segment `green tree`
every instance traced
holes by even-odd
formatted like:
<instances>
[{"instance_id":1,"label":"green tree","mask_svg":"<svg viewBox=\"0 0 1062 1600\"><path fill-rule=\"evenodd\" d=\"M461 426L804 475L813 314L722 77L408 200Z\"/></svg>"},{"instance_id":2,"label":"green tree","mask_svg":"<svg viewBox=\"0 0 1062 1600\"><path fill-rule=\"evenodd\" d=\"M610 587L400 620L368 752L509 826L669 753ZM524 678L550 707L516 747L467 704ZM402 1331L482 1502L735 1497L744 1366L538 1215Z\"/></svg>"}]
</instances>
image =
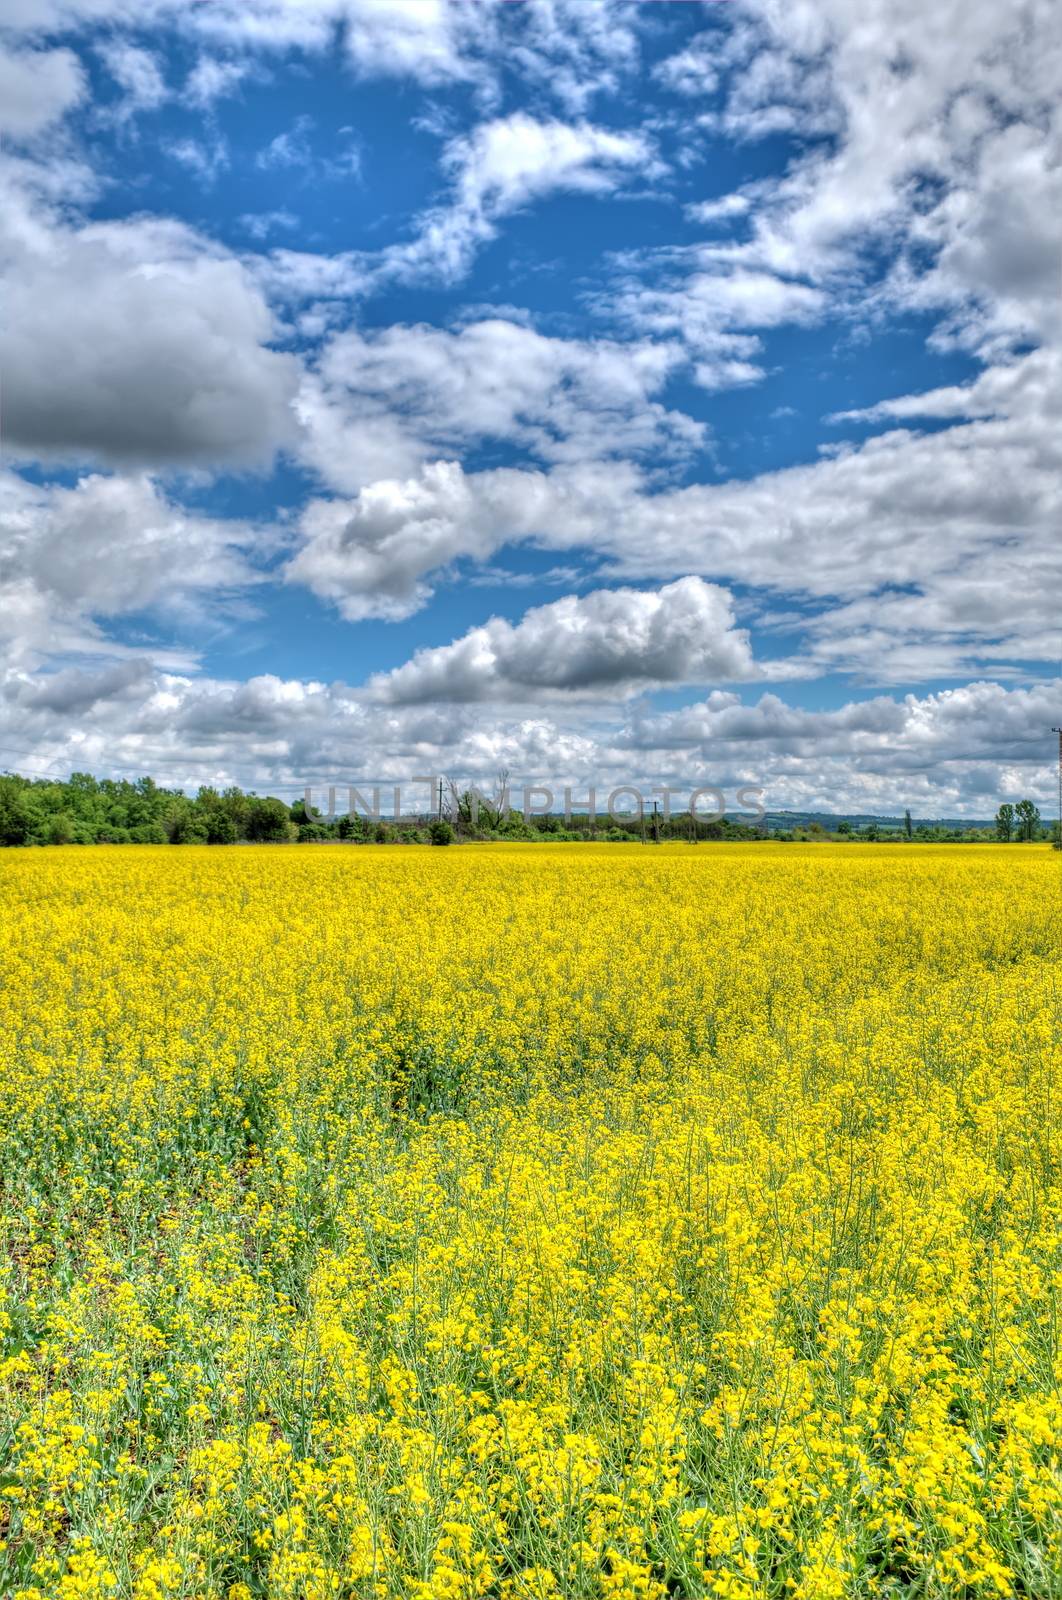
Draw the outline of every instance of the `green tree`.
<instances>
[{"instance_id":1,"label":"green tree","mask_svg":"<svg viewBox=\"0 0 1062 1600\"><path fill-rule=\"evenodd\" d=\"M905 809L904 818L904 828L906 836L910 840L913 836L913 823L911 814L909 809Z\"/></svg>"},{"instance_id":2,"label":"green tree","mask_svg":"<svg viewBox=\"0 0 1062 1600\"><path fill-rule=\"evenodd\" d=\"M25 786L19 779L12 777L0 777L0 846L24 845L29 841L33 826L34 818L26 797Z\"/></svg>"},{"instance_id":3,"label":"green tree","mask_svg":"<svg viewBox=\"0 0 1062 1600\"><path fill-rule=\"evenodd\" d=\"M435 819L429 827L429 840L432 845L443 846L453 844L455 837L454 829L447 820L441 819Z\"/></svg>"},{"instance_id":4,"label":"green tree","mask_svg":"<svg viewBox=\"0 0 1062 1600\"><path fill-rule=\"evenodd\" d=\"M1026 842L1034 840L1038 835L1040 824L1040 813L1038 808L1030 799L1022 799L1015 808L1015 813L1018 823L1020 839Z\"/></svg>"},{"instance_id":5,"label":"green tree","mask_svg":"<svg viewBox=\"0 0 1062 1600\"><path fill-rule=\"evenodd\" d=\"M1012 839L1015 822L1015 807L1009 803L1002 803L998 809L995 821L997 838L1001 841L1008 842Z\"/></svg>"},{"instance_id":6,"label":"green tree","mask_svg":"<svg viewBox=\"0 0 1062 1600\"><path fill-rule=\"evenodd\" d=\"M236 825L229 812L220 808L212 808L205 816L206 840L208 844L229 844L236 843L238 837Z\"/></svg>"},{"instance_id":7,"label":"green tree","mask_svg":"<svg viewBox=\"0 0 1062 1600\"><path fill-rule=\"evenodd\" d=\"M206 820L189 801L183 806L175 808L170 817L168 827L169 842L178 845L206 843L208 836Z\"/></svg>"},{"instance_id":8,"label":"green tree","mask_svg":"<svg viewBox=\"0 0 1062 1600\"><path fill-rule=\"evenodd\" d=\"M46 829L46 839L49 844L58 845L71 844L75 839L75 825L73 820L68 814L58 813L51 818Z\"/></svg>"},{"instance_id":9,"label":"green tree","mask_svg":"<svg viewBox=\"0 0 1062 1600\"><path fill-rule=\"evenodd\" d=\"M246 827L246 837L253 842L290 842L295 836L295 829L290 817L290 809L282 800L270 797L264 798L249 796L248 801Z\"/></svg>"}]
</instances>

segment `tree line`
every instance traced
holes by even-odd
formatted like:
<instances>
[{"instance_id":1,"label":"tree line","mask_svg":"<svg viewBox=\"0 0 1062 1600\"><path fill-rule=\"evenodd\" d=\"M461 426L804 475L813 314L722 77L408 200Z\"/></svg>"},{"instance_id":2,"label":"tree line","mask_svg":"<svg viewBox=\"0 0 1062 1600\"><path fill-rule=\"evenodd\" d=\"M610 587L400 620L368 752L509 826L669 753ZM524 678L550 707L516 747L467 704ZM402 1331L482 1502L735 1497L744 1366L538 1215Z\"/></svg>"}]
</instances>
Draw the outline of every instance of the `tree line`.
<instances>
[{"instance_id":1,"label":"tree line","mask_svg":"<svg viewBox=\"0 0 1062 1600\"><path fill-rule=\"evenodd\" d=\"M1050 837L1057 842L1058 823L1052 824L1049 830L1044 828L1039 809L1030 799L1023 799L1016 804L1002 803L997 812L995 822L997 838L1003 842L1019 841L1029 842Z\"/></svg>"},{"instance_id":2,"label":"tree line","mask_svg":"<svg viewBox=\"0 0 1062 1600\"><path fill-rule=\"evenodd\" d=\"M209 844L315 842L442 844L464 839L640 842L751 840L766 836L760 826L727 817L709 820L682 813L616 819L585 814L524 816L451 783L432 817L385 819L356 813L325 817L313 806L231 788L201 787L194 797L158 785L148 776L134 781L97 778L78 772L65 781L0 774L0 846L91 844ZM813 822L804 827L772 831L769 837L778 842L829 840L860 842L973 842L994 837L988 830L915 826L908 810L901 827L890 830L872 823L859 830L842 821L834 833ZM1046 829L1035 803L1027 799L1001 805L996 816L994 838L1003 843L1058 839L1057 823Z\"/></svg>"},{"instance_id":3,"label":"tree line","mask_svg":"<svg viewBox=\"0 0 1062 1600\"><path fill-rule=\"evenodd\" d=\"M86 773L74 773L68 780L32 779L12 774L0 776L0 846L91 844L208 844L314 842L444 844L461 839L638 841L684 838L711 839L760 838L759 829L732 819L710 821L681 816L613 820L574 814L567 825L562 817L535 814L525 819L521 812L488 802L451 782L432 817L387 819L355 813L324 818L317 807L228 788L201 787L194 797L158 785L148 776L134 781L96 778Z\"/></svg>"}]
</instances>

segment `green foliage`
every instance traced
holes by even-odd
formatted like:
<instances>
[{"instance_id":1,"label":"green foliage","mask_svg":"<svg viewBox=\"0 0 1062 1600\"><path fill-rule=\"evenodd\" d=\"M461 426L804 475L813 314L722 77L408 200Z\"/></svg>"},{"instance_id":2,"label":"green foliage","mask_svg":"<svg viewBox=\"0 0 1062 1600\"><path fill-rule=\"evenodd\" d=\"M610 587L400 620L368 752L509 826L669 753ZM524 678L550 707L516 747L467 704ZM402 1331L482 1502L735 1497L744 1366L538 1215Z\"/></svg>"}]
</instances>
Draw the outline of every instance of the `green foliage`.
<instances>
[{"instance_id":1,"label":"green foliage","mask_svg":"<svg viewBox=\"0 0 1062 1600\"><path fill-rule=\"evenodd\" d=\"M1014 808L1017 821L1020 839L1025 842L1029 842L1039 837L1040 829L1040 813L1038 808L1030 799L1022 799Z\"/></svg>"},{"instance_id":2,"label":"green foliage","mask_svg":"<svg viewBox=\"0 0 1062 1600\"><path fill-rule=\"evenodd\" d=\"M270 797L265 798L249 797L244 836L251 842L266 842L271 843L288 842L296 837L296 828L291 817L290 809L282 800Z\"/></svg>"},{"instance_id":3,"label":"green foliage","mask_svg":"<svg viewBox=\"0 0 1062 1600\"><path fill-rule=\"evenodd\" d=\"M432 845L443 846L452 844L455 839L454 829L449 822L443 819L437 819L431 823L429 830L429 840Z\"/></svg>"},{"instance_id":4,"label":"green foliage","mask_svg":"<svg viewBox=\"0 0 1062 1600\"><path fill-rule=\"evenodd\" d=\"M0 845L7 846L23 845L29 842L34 827L34 811L19 780L3 776L0 780Z\"/></svg>"}]
</instances>

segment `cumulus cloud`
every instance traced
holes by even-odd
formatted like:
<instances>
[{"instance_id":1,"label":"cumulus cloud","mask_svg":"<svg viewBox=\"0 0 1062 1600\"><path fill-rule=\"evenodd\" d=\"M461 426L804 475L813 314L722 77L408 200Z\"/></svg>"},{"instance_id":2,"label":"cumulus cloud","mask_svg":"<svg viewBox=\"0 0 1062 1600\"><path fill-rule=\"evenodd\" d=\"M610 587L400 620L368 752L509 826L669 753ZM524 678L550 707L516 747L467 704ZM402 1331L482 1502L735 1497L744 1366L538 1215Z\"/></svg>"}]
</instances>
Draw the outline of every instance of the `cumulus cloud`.
<instances>
[{"instance_id":1,"label":"cumulus cloud","mask_svg":"<svg viewBox=\"0 0 1062 1600\"><path fill-rule=\"evenodd\" d=\"M654 398L686 362L678 343L550 338L524 325L493 317L450 331L424 325L396 325L374 332L347 332L331 338L320 355L315 378L304 386L299 409L306 431L303 453L334 488L351 491L380 475L381 460L395 473L407 472L418 462L483 441L507 441L546 461L587 460L602 456L682 457L704 446L705 427Z\"/></svg>"},{"instance_id":2,"label":"cumulus cloud","mask_svg":"<svg viewBox=\"0 0 1062 1600\"><path fill-rule=\"evenodd\" d=\"M894 430L811 464L721 484L656 490L630 465L579 464L540 471L507 468L466 475L457 463L432 463L414 478L370 484L350 501L318 502L308 511L289 576L336 603L347 616L406 615L425 602L442 573L459 559L489 560L505 545L528 541L555 551L591 547L612 575L658 578L691 573L809 602L799 626L814 632L813 653L826 665L895 680L894 664L921 629L936 673L1002 659L1025 662L1052 658L1050 600L1062 579L1057 531L1062 514L1062 457L1055 420L1037 412L1035 398L1006 415L973 420L931 433Z\"/></svg>"},{"instance_id":3,"label":"cumulus cloud","mask_svg":"<svg viewBox=\"0 0 1062 1600\"><path fill-rule=\"evenodd\" d=\"M1062 77L1062 26L1051 0L1027 0L1005 7L942 0L928 15L919 0L817 0L778 6L771 0L736 0L709 30L657 69L658 82L707 103L691 126L731 142L787 133L802 139L785 174L758 184L742 241L691 255L688 283L674 282L655 313L703 329L698 300L709 289L709 331L716 330L713 277L739 271L814 290L843 314L861 320L897 307L938 313L938 342L963 344L993 360L1024 341L1059 338L1062 308L1058 291L1062 250L1056 219L1062 206L1062 124L1057 111L1057 86ZM674 270L674 255L666 251L642 262L650 272ZM710 225L726 219L717 202L708 204L701 219ZM793 320L805 320L811 303L796 301ZM728 368L717 360L708 367L711 375Z\"/></svg>"},{"instance_id":4,"label":"cumulus cloud","mask_svg":"<svg viewBox=\"0 0 1062 1600\"><path fill-rule=\"evenodd\" d=\"M120 124L127 124L140 114L157 108L169 98L169 91L164 79L160 57L154 52L123 39L115 39L99 45L99 53L108 71L122 92L118 102L101 113Z\"/></svg>"},{"instance_id":5,"label":"cumulus cloud","mask_svg":"<svg viewBox=\"0 0 1062 1600\"><path fill-rule=\"evenodd\" d=\"M358 76L406 78L429 88L462 83L471 85L484 102L497 100L502 67L555 98L570 112L582 113L595 94L615 92L638 59L638 5L627 3L588 6L581 0L524 0L519 6L459 5L439 0L302 0L296 7L287 0L217 0L182 17L185 26L230 44L272 49L322 50L338 33L349 64Z\"/></svg>"},{"instance_id":6,"label":"cumulus cloud","mask_svg":"<svg viewBox=\"0 0 1062 1600\"><path fill-rule=\"evenodd\" d=\"M205 188L209 188L230 163L229 147L223 138L215 138L209 143L192 138L164 142L162 147L167 154L195 175Z\"/></svg>"},{"instance_id":7,"label":"cumulus cloud","mask_svg":"<svg viewBox=\"0 0 1062 1600\"><path fill-rule=\"evenodd\" d=\"M1044 347L988 368L969 383L949 385L929 391L884 399L868 407L836 413L829 420L836 422L857 421L875 422L884 420L989 418L993 416L1062 417L1062 351Z\"/></svg>"},{"instance_id":8,"label":"cumulus cloud","mask_svg":"<svg viewBox=\"0 0 1062 1600\"><path fill-rule=\"evenodd\" d=\"M350 67L358 76L408 79L428 88L469 83L484 101L497 98L502 67L557 98L570 111L581 112L596 93L615 90L638 59L637 30L640 21L637 4L584 5L583 0L526 0L518 6L455 5L443 0L273 0L217 0L191 7L176 0L8 0L3 21L14 32L41 34L104 22L141 28L154 24L173 26L214 47L234 52L322 52L339 40Z\"/></svg>"},{"instance_id":9,"label":"cumulus cloud","mask_svg":"<svg viewBox=\"0 0 1062 1600\"><path fill-rule=\"evenodd\" d=\"M758 676L746 631L737 629L730 595L720 587L689 576L655 591L631 589L597 590L583 596L571 595L528 611L516 625L496 616L446 647L420 650L403 666L373 680L370 689L384 702L402 704L436 701L525 700L556 694L618 697L661 685L741 680Z\"/></svg>"},{"instance_id":10,"label":"cumulus cloud","mask_svg":"<svg viewBox=\"0 0 1062 1600\"><path fill-rule=\"evenodd\" d=\"M565 784L584 797L592 784L601 798L616 784L671 785L682 803L692 788L709 783L723 788L732 807L738 785L756 786L769 807L900 812L907 805L918 815L991 815L1001 799L1030 795L1046 805L1053 794L1052 751L1043 734L1058 710L1053 682L1012 689L987 680L927 695L881 696L813 712L768 693L746 706L736 693L716 690L701 702L672 711L572 709L522 714L475 705L376 704L350 685L261 676L244 682L199 677L138 662L31 674L13 669L0 674L0 699L7 740L24 752L25 765L62 772L77 768L127 775L146 773L191 789L204 782L233 782L298 797L305 785L335 785L399 782L407 808L427 806L427 790L410 782L415 774L436 771L489 787L502 767L515 783L551 782L558 800Z\"/></svg>"},{"instance_id":11,"label":"cumulus cloud","mask_svg":"<svg viewBox=\"0 0 1062 1600\"><path fill-rule=\"evenodd\" d=\"M348 621L374 616L395 620L411 614L425 602L431 592L427 579L459 556L488 556L500 544L492 485L483 485L486 497L476 496L457 463L439 462L428 465L416 478L384 480L366 486L352 501L319 500L310 503L301 519L302 546L286 568L287 581L306 585L318 595L335 603Z\"/></svg>"},{"instance_id":12,"label":"cumulus cloud","mask_svg":"<svg viewBox=\"0 0 1062 1600\"><path fill-rule=\"evenodd\" d=\"M36 661L44 654L112 651L98 624L100 619L152 611L186 623L223 608L228 595L257 581L248 553L256 535L246 523L191 514L169 499L147 477L88 475L71 486L34 484L12 472L0 473L0 580L6 601L0 619L0 638L7 641L9 659Z\"/></svg>"},{"instance_id":13,"label":"cumulus cloud","mask_svg":"<svg viewBox=\"0 0 1062 1600\"><path fill-rule=\"evenodd\" d=\"M85 73L76 55L70 49L12 50L0 46L0 133L23 139L38 134L58 121L83 98L86 87Z\"/></svg>"},{"instance_id":14,"label":"cumulus cloud","mask_svg":"<svg viewBox=\"0 0 1062 1600\"><path fill-rule=\"evenodd\" d=\"M640 131L614 131L585 122L571 123L538 119L523 111L479 124L469 133L450 140L443 153L442 164L451 184L450 200L424 214L413 242L387 250L381 271L386 275L407 276L426 272L453 281L464 275L476 250L496 236L496 221L552 193L562 192L604 195L612 192L635 171L646 177L661 170L648 137Z\"/></svg>"},{"instance_id":15,"label":"cumulus cloud","mask_svg":"<svg viewBox=\"0 0 1062 1600\"><path fill-rule=\"evenodd\" d=\"M758 775L771 805L885 811L909 806L923 815L990 815L1000 800L1030 793L1042 801L1050 797L1051 759L1044 737L1057 696L1050 681L1015 689L984 680L926 695L877 696L829 710L811 710L789 704L771 692L748 706L732 693L716 692L702 703L663 713L634 713L621 739L631 762L666 761L668 752L683 751L694 771L702 760L731 775Z\"/></svg>"},{"instance_id":16,"label":"cumulus cloud","mask_svg":"<svg viewBox=\"0 0 1062 1600\"><path fill-rule=\"evenodd\" d=\"M259 151L255 162L260 169L309 167L313 160L313 152L308 135L313 126L313 118L301 115L290 128L281 132Z\"/></svg>"},{"instance_id":17,"label":"cumulus cloud","mask_svg":"<svg viewBox=\"0 0 1062 1600\"><path fill-rule=\"evenodd\" d=\"M757 331L787 324L804 326L821 318L828 306L827 296L816 287L771 273L730 264L724 251L701 250L677 253L679 261L701 263L694 271L669 271L655 255L645 259L654 279L650 286L633 278L618 292L612 292L604 303L615 319L641 333L680 339L695 361L695 378L701 386L712 390L760 380L765 374L757 360L763 347Z\"/></svg>"},{"instance_id":18,"label":"cumulus cloud","mask_svg":"<svg viewBox=\"0 0 1062 1600\"><path fill-rule=\"evenodd\" d=\"M639 56L638 27L641 21L637 0L614 0L608 5L585 5L582 0L532 0L525 6L509 9L519 15L515 35L508 32L512 25L507 15L502 11L503 40L507 57L530 83L555 95L570 113L582 114L595 95L617 92L627 74L637 65Z\"/></svg>"},{"instance_id":19,"label":"cumulus cloud","mask_svg":"<svg viewBox=\"0 0 1062 1600\"><path fill-rule=\"evenodd\" d=\"M245 266L183 223L149 218L77 226L9 180L4 187L4 219L0 226L0 275L5 305L3 340L5 436L10 450L42 459L92 459L122 465L264 463L292 434L291 404L300 374L296 359L269 348L276 331L269 305Z\"/></svg>"},{"instance_id":20,"label":"cumulus cloud","mask_svg":"<svg viewBox=\"0 0 1062 1600\"><path fill-rule=\"evenodd\" d=\"M223 58L205 52L199 56L186 79L182 96L187 103L201 110L211 110L218 100L235 94L252 71L250 63L244 60Z\"/></svg>"}]
</instances>

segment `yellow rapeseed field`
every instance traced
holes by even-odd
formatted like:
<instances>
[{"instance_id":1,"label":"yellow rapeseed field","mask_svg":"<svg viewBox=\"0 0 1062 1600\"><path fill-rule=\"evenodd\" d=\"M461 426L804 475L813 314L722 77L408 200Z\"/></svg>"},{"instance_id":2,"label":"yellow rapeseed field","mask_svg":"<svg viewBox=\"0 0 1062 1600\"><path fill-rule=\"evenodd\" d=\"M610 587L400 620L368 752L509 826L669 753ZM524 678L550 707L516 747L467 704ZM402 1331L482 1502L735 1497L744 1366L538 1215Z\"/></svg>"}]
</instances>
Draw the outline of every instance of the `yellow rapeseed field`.
<instances>
[{"instance_id":1,"label":"yellow rapeseed field","mask_svg":"<svg viewBox=\"0 0 1062 1600\"><path fill-rule=\"evenodd\" d=\"M695 1597L1062 1596L1062 1140L1062 866L1047 848L744 845L14 850L0 855L0 1174L4 1233L0 1293L0 1594L26 1600L390 1597L418 1600Z\"/></svg>"}]
</instances>

